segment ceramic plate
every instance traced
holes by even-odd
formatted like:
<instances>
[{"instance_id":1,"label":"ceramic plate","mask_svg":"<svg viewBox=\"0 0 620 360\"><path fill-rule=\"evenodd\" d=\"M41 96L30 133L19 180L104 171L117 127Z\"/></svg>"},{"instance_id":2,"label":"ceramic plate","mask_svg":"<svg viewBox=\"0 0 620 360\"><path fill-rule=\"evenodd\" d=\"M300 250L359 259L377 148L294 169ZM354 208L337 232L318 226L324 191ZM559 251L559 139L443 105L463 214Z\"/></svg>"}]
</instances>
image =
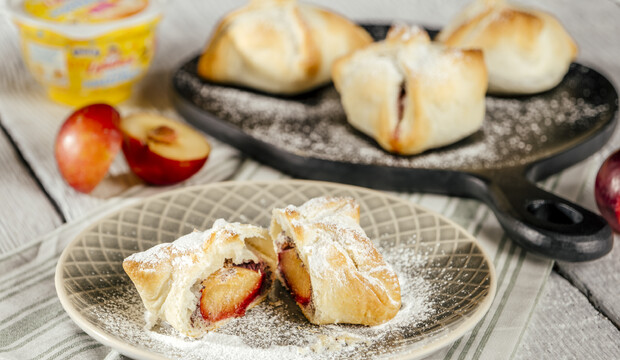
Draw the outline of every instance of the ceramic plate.
<instances>
[{"instance_id":1,"label":"ceramic plate","mask_svg":"<svg viewBox=\"0 0 620 360\"><path fill-rule=\"evenodd\" d=\"M495 292L496 280L492 262L473 237L460 227L442 216L413 204L406 200L380 192L351 186L321 182L288 180L272 182L228 182L181 189L149 198L98 220L73 240L60 257L56 273L56 287L61 303L73 320L86 332L101 342L130 357L156 359L165 358L199 359L264 358L418 358L450 344L474 326L489 309ZM194 229L207 230L217 218L265 226L269 225L271 209L291 204L299 205L311 198L324 195L351 196L361 204L361 225L397 273L401 285L402 308L395 318L377 327L345 325L316 326L308 323L285 291L279 286L265 302L247 312L245 317L234 319L218 330L199 339L184 338L164 323L150 329L144 329L144 308L137 292L121 267L125 257L163 242L170 242Z\"/></svg>"}]
</instances>

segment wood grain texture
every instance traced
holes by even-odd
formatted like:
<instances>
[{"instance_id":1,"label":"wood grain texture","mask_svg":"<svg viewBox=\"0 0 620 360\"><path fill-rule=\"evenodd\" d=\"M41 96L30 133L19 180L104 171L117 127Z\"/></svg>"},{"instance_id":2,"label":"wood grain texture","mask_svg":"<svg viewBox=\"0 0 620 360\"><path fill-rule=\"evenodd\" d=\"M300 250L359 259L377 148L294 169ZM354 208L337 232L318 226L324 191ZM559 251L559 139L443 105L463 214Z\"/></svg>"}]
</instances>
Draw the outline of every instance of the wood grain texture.
<instances>
[{"instance_id":1,"label":"wood grain texture","mask_svg":"<svg viewBox=\"0 0 620 360\"><path fill-rule=\"evenodd\" d=\"M584 294L586 295L593 305L603 313L620 329L620 272L618 268L618 261L620 258L620 247L617 245L620 238L617 233L614 240L616 244L611 254L595 262L591 262L582 264L558 263L558 272L565 277Z\"/></svg>"},{"instance_id":2,"label":"wood grain texture","mask_svg":"<svg viewBox=\"0 0 620 360\"><path fill-rule=\"evenodd\" d=\"M5 253L41 235L51 231L62 223L62 219L55 209L50 201L31 175L27 168L22 162L8 138L0 131L0 197L1 201L0 214L0 254Z\"/></svg>"},{"instance_id":3,"label":"wood grain texture","mask_svg":"<svg viewBox=\"0 0 620 360\"><path fill-rule=\"evenodd\" d=\"M545 291L538 304L537 309L531 319L527 330L522 339L520 347L515 354L514 358L519 360L540 359L620 359L620 345L619 347L620 331L613 326L608 319L589 306L586 297L557 274L551 273Z\"/></svg>"}]
</instances>

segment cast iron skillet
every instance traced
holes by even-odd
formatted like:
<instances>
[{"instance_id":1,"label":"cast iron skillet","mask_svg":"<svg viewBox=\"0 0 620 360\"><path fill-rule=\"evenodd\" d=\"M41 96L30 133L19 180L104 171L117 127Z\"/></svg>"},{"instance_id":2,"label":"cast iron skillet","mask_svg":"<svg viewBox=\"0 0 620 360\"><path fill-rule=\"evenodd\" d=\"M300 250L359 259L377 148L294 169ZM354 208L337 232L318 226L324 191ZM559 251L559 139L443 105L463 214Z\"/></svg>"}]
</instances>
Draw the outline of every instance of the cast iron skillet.
<instances>
[{"instance_id":1,"label":"cast iron skillet","mask_svg":"<svg viewBox=\"0 0 620 360\"><path fill-rule=\"evenodd\" d=\"M338 95L332 85L295 97L278 97L245 89L212 84L200 79L196 73L197 56L183 65L173 76L174 99L177 109L189 122L219 139L236 147L260 161L297 177L340 182L387 190L428 192L479 199L490 207L509 236L527 250L563 261L584 261L599 258L611 250L613 239L610 228L602 218L586 209L539 188L534 183L586 158L607 142L615 129L618 97L614 88L606 78L592 69L579 64L572 64L562 83L550 91L532 96L512 97L487 97L487 110L484 125L478 132L455 144L414 156L393 155L381 149L374 140L360 133L347 123ZM376 40L384 37L388 27L384 25L366 25Z\"/></svg>"}]
</instances>

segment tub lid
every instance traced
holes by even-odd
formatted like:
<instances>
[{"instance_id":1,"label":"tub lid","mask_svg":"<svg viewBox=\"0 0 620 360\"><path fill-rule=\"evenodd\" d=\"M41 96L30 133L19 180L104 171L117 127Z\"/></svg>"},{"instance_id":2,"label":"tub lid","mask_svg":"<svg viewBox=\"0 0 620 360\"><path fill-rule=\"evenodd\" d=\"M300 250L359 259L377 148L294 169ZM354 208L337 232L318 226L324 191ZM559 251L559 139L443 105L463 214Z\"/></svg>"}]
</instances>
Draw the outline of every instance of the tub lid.
<instances>
[{"instance_id":1,"label":"tub lid","mask_svg":"<svg viewBox=\"0 0 620 360\"><path fill-rule=\"evenodd\" d=\"M164 0L7 0L9 10L17 21L31 25L52 30L72 38L85 39L103 34L116 29L145 22L161 16L161 6Z\"/></svg>"},{"instance_id":2,"label":"tub lid","mask_svg":"<svg viewBox=\"0 0 620 360\"><path fill-rule=\"evenodd\" d=\"M142 11L148 6L149 0L25 0L23 3L24 10L31 15L44 20L63 23L99 23L122 19L138 13Z\"/></svg>"}]
</instances>

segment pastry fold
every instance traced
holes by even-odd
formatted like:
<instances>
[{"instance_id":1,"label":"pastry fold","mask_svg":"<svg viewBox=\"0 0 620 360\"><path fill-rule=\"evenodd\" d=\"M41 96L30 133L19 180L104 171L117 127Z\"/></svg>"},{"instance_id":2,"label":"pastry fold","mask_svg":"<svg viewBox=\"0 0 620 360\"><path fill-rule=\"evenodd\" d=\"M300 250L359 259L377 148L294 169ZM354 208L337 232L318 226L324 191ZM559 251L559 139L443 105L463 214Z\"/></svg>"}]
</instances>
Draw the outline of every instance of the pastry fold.
<instances>
[{"instance_id":1,"label":"pastry fold","mask_svg":"<svg viewBox=\"0 0 620 360\"><path fill-rule=\"evenodd\" d=\"M458 49L431 42L427 33L420 28L395 25L389 31L386 40L372 44L343 57L336 61L332 70L334 83L339 93L349 124L376 140L379 145L387 151L407 155L417 154L429 149L447 145L462 139L478 130L483 123L485 111L485 95L487 87L487 75L482 52L476 49Z\"/></svg>"},{"instance_id":2,"label":"pastry fold","mask_svg":"<svg viewBox=\"0 0 620 360\"><path fill-rule=\"evenodd\" d=\"M222 324L226 319L215 321L207 321L201 313L201 297L204 286L203 281L220 269L239 268L252 269L262 275L262 280L258 294L244 309L237 309L237 317L264 299L273 283L276 261L276 256L272 241L266 229L251 225L231 223L219 218L211 229L203 232L195 231L182 237L171 243L163 243L145 251L131 255L124 260L123 267L135 286L147 310L147 326L152 326L159 320L165 321L181 333L191 337L198 337Z\"/></svg>"},{"instance_id":3,"label":"pastry fold","mask_svg":"<svg viewBox=\"0 0 620 360\"><path fill-rule=\"evenodd\" d=\"M318 197L310 200L298 207L291 205L285 208L273 210L270 232L280 256L280 262L277 274L283 285L292 291L296 286L291 277L300 276L299 272L286 268L287 263L282 262L284 252L295 251L310 280L309 298L301 300L299 294L293 294L305 317L314 324L348 323L352 324L375 325L386 322L395 316L401 305L400 285L396 274L383 258L359 225L359 206L353 198L327 197Z\"/></svg>"},{"instance_id":4,"label":"pastry fold","mask_svg":"<svg viewBox=\"0 0 620 360\"><path fill-rule=\"evenodd\" d=\"M329 82L331 66L334 60L350 51L371 43L372 39L366 31L343 17L317 7L299 3L295 0L252 0L248 5L229 14L220 21L199 60L197 70L199 75L209 81L246 87L274 94L292 95L308 91Z\"/></svg>"},{"instance_id":5,"label":"pastry fold","mask_svg":"<svg viewBox=\"0 0 620 360\"><path fill-rule=\"evenodd\" d=\"M503 0L476 0L468 6L439 33L437 40L450 46L463 47L475 47L483 50L489 74L489 92L504 94L530 94L544 91L552 88L560 82L577 54L577 45L556 18L544 12L511 4Z\"/></svg>"}]
</instances>

